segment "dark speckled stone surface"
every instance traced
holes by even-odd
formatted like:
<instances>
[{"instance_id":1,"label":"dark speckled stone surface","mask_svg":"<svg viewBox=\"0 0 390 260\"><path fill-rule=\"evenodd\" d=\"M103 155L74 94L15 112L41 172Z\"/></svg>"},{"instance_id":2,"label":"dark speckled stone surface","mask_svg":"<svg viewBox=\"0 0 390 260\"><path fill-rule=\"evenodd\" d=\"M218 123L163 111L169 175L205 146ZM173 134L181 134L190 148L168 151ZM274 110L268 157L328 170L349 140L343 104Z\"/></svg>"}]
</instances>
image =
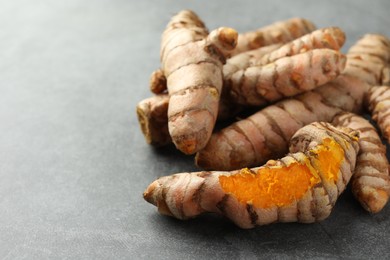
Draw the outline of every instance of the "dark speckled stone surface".
<instances>
[{"instance_id":1,"label":"dark speckled stone surface","mask_svg":"<svg viewBox=\"0 0 390 260\"><path fill-rule=\"evenodd\" d=\"M346 49L363 34L372 32L390 35L390 0L366 1L361 0L339 1L232 1L164 1L100 0L38 1L17 0L13 1L0 1L0 259L284 259L390 259L390 205L378 215L368 215L356 202L348 189L342 196L330 217L320 224L276 224L249 230L240 230L225 219L209 215L186 222L179 221L158 215L155 208L142 200L142 191L157 177L177 172L195 170L192 157L181 155L171 147L167 149L154 149L145 144L136 119L135 108L137 102L149 96L148 83L150 73L159 66L159 37L171 15L184 8L194 9L210 28L229 26L241 31L251 30L279 20L300 16L310 19L319 27L338 25L347 33Z\"/></svg>"}]
</instances>

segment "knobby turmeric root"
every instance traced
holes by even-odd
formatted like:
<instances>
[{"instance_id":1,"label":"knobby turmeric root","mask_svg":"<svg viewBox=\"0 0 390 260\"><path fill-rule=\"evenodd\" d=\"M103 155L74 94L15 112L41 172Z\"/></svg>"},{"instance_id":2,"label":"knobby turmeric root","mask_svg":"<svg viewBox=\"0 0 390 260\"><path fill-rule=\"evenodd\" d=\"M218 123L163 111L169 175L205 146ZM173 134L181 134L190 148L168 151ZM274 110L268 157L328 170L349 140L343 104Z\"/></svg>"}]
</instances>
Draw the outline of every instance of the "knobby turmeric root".
<instances>
[{"instance_id":1,"label":"knobby turmeric root","mask_svg":"<svg viewBox=\"0 0 390 260\"><path fill-rule=\"evenodd\" d=\"M188 43L199 41L204 39L209 33L209 32L202 20L193 12L190 10L183 10L171 18L171 19L164 31L162 35L161 43L160 56L161 61L166 59L166 57L169 53L173 49L178 46L185 45Z\"/></svg>"},{"instance_id":2,"label":"knobby turmeric root","mask_svg":"<svg viewBox=\"0 0 390 260\"><path fill-rule=\"evenodd\" d=\"M291 153L277 161L272 160L262 167L250 169L245 168L241 170L230 172L201 172L176 174L158 179L149 186L144 193L145 200L157 206L160 213L182 219L192 218L204 212L212 212L224 215L242 228L251 228L257 225L263 225L278 222L295 222L310 223L323 220L328 217L338 197L344 190L351 176L354 169L356 157L359 149L357 132L347 128L336 128L329 124L323 123L314 123L304 127L295 134L291 140L290 149Z\"/></svg>"},{"instance_id":3,"label":"knobby turmeric root","mask_svg":"<svg viewBox=\"0 0 390 260\"><path fill-rule=\"evenodd\" d=\"M374 86L377 85L386 85L390 86L390 39L378 34L366 34L353 46L350 49L347 55L347 68L345 72L347 74L358 78Z\"/></svg>"},{"instance_id":4,"label":"knobby turmeric root","mask_svg":"<svg viewBox=\"0 0 390 260\"><path fill-rule=\"evenodd\" d=\"M372 118L377 124L382 133L383 137L390 143L390 86L375 86L370 89L365 97L365 101L368 105L368 110L372 113Z\"/></svg>"},{"instance_id":5,"label":"knobby turmeric root","mask_svg":"<svg viewBox=\"0 0 390 260\"><path fill-rule=\"evenodd\" d=\"M254 65L264 65L275 61L281 58L291 56L309 51L309 50L320 49L331 49L339 51L345 42L345 34L340 28L336 27L330 27L317 30L296 39L286 44L274 51L262 56Z\"/></svg>"},{"instance_id":6,"label":"knobby turmeric root","mask_svg":"<svg viewBox=\"0 0 390 260\"><path fill-rule=\"evenodd\" d=\"M239 35L238 40L237 46L233 52L233 55L246 51L256 49L264 46L271 45L277 43L286 43L315 30L315 25L311 22L305 19L299 18L293 18L288 20L277 22L267 26L254 31L243 33Z\"/></svg>"},{"instance_id":7,"label":"knobby turmeric root","mask_svg":"<svg viewBox=\"0 0 390 260\"><path fill-rule=\"evenodd\" d=\"M227 61L223 68L224 79L230 79L232 74L237 71L251 66L264 65L275 61L283 57L293 56L294 55L309 51L309 50L325 48L329 49L338 50L342 47L345 41L345 34L340 28L334 27L330 27L317 30L296 39L282 46L281 42L270 45L267 45L256 49L242 52L227 60ZM150 88L153 93L158 94L166 90L166 80L161 68L152 73L150 80Z\"/></svg>"},{"instance_id":8,"label":"knobby turmeric root","mask_svg":"<svg viewBox=\"0 0 390 260\"><path fill-rule=\"evenodd\" d=\"M356 166L355 171L352 177L352 191L354 195L363 207L363 208L372 213L377 213L382 210L389 200L390 192L390 179L388 167L389 163L386 154L386 147L382 144L381 140L372 124L363 118L354 114L345 112L336 116L332 122L332 124L338 127L347 127L356 130L359 134L359 142L360 150L356 160Z\"/></svg>"},{"instance_id":9,"label":"knobby turmeric root","mask_svg":"<svg viewBox=\"0 0 390 260\"><path fill-rule=\"evenodd\" d=\"M361 114L363 110L363 98L371 87L361 76L366 69L370 68L373 74L378 75L389 65L388 58L390 54L390 49L385 48L387 43L382 40L383 36L367 35L361 39L369 39L370 45L360 48L360 55L366 55L366 57L377 56L376 63L382 62L380 66L371 66L372 62L366 62L363 67L357 69L348 61L344 72L334 80L311 91L302 94L290 99L281 101L265 108L245 119L235 123L228 127L212 135L207 146L197 153L195 160L197 165L205 169L233 170L248 166L259 165L272 158L276 158L286 153L287 149L287 142L294 132L304 125L317 121L331 122L338 112L345 111ZM361 40L350 48L356 53L356 46L361 46ZM374 77L377 84L381 78ZM371 50L371 48L378 48L382 51Z\"/></svg>"},{"instance_id":10,"label":"knobby turmeric root","mask_svg":"<svg viewBox=\"0 0 390 260\"><path fill-rule=\"evenodd\" d=\"M229 79L233 73L251 66L259 65L258 64L262 57L278 49L283 45L279 44L272 44L274 45L270 45L262 47L252 50L243 52L228 59L223 67L223 73L224 79Z\"/></svg>"},{"instance_id":11,"label":"knobby turmeric root","mask_svg":"<svg viewBox=\"0 0 390 260\"><path fill-rule=\"evenodd\" d=\"M171 49L173 49L177 46L184 45L191 42L200 41L204 39L209 33L209 32L202 20L193 12L189 10L182 10L179 14L172 17L167 27L163 33L162 38L160 53L160 61L164 60ZM150 77L149 83L150 89L152 93L158 94L162 93L167 90L167 80L163 70L160 68L153 72Z\"/></svg>"},{"instance_id":12,"label":"knobby turmeric root","mask_svg":"<svg viewBox=\"0 0 390 260\"><path fill-rule=\"evenodd\" d=\"M168 94L159 94L143 100L137 104L136 113L137 111L138 120L143 134L147 143L156 146L162 146L168 144L172 142L171 138L169 134L168 125L168 118L167 114L169 101L169 97Z\"/></svg>"},{"instance_id":13,"label":"knobby turmeric root","mask_svg":"<svg viewBox=\"0 0 390 260\"><path fill-rule=\"evenodd\" d=\"M283 45L281 44L274 44L268 46L262 47L257 49L244 52L234 56L226 60L226 64L223 67L223 71L224 77L228 77L233 73L241 69L245 69L247 67L252 66L259 62L259 61L264 55L273 51L277 49ZM165 92L167 89L166 83L166 79L162 70L158 69L151 74L150 79L149 85L152 93L159 94Z\"/></svg>"},{"instance_id":14,"label":"knobby turmeric root","mask_svg":"<svg viewBox=\"0 0 390 260\"><path fill-rule=\"evenodd\" d=\"M195 160L196 164L203 169L212 170L232 170L247 167L251 167L262 164L272 158L278 158L286 154L288 147L288 141L299 128L316 121L322 121L331 122L336 115L342 111L349 111L360 114L362 110L363 96L370 86L362 81L352 77L341 75L338 78L314 90L306 92L290 99L286 99L264 108L245 119L236 122L220 131L213 134L205 148L197 153Z\"/></svg>"},{"instance_id":15,"label":"knobby turmeric root","mask_svg":"<svg viewBox=\"0 0 390 260\"><path fill-rule=\"evenodd\" d=\"M172 143L168 128L168 114L169 96L166 92L161 94L155 95L140 101L137 105L136 110L137 115L140 127L147 143L157 147L163 146ZM232 118L238 114L243 108L233 103L227 96L222 93L218 110L217 121L224 121Z\"/></svg>"},{"instance_id":16,"label":"knobby turmeric root","mask_svg":"<svg viewBox=\"0 0 390 260\"><path fill-rule=\"evenodd\" d=\"M237 32L230 28L220 28L211 32L206 38L204 34L205 28L195 14L190 11L182 11L172 18L163 34L161 49L161 56L162 70L167 80L168 91L170 98L168 113L168 122L169 132L176 147L186 154L192 154L203 148L207 144L213 129L217 116L219 99L222 87L222 67L231 50L237 45Z\"/></svg>"},{"instance_id":17,"label":"knobby turmeric root","mask_svg":"<svg viewBox=\"0 0 390 260\"><path fill-rule=\"evenodd\" d=\"M331 27L314 31L293 41L282 46L282 44L275 44L244 52L228 59L223 68L224 79L229 79L233 73L251 66L260 65L273 62L281 58L309 51L314 49L325 48L339 50L344 43L345 37L343 31L336 27ZM137 107L137 112L143 134L144 133L147 143L157 146L161 146L173 142L169 136L167 115L160 110L165 108L167 113L169 98L167 94L159 97L151 97L140 102ZM226 93L221 97L219 105L217 120L225 120L234 116L242 109L228 93L226 86L222 94ZM160 69L153 72L150 81L151 91L156 94L166 92L166 79L162 70ZM156 109L159 112L152 112Z\"/></svg>"},{"instance_id":18,"label":"knobby turmeric root","mask_svg":"<svg viewBox=\"0 0 390 260\"><path fill-rule=\"evenodd\" d=\"M316 49L289 57L281 58L272 63L262 66L251 66L233 73L230 78L224 78L224 86L229 90L232 97L237 103L244 105L260 106L291 96L313 89L334 79L343 71L346 63L346 59L344 55L336 51L328 49Z\"/></svg>"},{"instance_id":19,"label":"knobby turmeric root","mask_svg":"<svg viewBox=\"0 0 390 260\"><path fill-rule=\"evenodd\" d=\"M167 89L167 84L166 79L164 73L161 69L158 69L152 73L149 81L150 91L155 94L160 94L166 91Z\"/></svg>"}]
</instances>

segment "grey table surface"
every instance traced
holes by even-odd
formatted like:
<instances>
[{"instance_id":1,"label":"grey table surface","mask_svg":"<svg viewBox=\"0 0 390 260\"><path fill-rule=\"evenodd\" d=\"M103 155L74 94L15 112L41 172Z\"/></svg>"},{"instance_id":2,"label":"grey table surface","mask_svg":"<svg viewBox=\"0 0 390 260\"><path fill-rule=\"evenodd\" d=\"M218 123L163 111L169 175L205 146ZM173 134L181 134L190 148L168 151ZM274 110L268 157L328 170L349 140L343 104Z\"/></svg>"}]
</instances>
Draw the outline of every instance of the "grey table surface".
<instances>
[{"instance_id":1,"label":"grey table surface","mask_svg":"<svg viewBox=\"0 0 390 260\"><path fill-rule=\"evenodd\" d=\"M182 9L191 9L197 12L210 28L229 26L242 32L296 16L308 18L320 27L337 25L344 29L348 37L344 51L364 33L380 33L390 36L390 0L352 1L232 1L133 1L129 0L0 1L0 259L268 259L312 258L349 259L390 259L390 205L376 216L365 213L347 189L341 197L331 216L323 222L314 224L276 224L243 231L223 218L209 215L185 222L159 215L154 207L143 200L142 193L149 183L161 176L177 172L196 170L191 156L184 156L171 147L164 149L154 149L146 144L139 128L135 112L136 103L149 96L148 83L150 73L159 66L159 52L160 36L171 15Z\"/></svg>"}]
</instances>

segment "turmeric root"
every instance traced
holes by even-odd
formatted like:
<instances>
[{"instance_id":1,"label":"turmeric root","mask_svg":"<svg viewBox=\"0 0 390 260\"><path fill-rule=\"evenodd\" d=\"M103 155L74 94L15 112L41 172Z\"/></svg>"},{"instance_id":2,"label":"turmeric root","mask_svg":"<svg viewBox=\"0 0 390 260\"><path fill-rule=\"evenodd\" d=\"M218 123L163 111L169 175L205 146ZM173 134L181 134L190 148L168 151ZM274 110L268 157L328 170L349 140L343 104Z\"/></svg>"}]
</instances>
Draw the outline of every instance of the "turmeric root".
<instances>
[{"instance_id":1,"label":"turmeric root","mask_svg":"<svg viewBox=\"0 0 390 260\"><path fill-rule=\"evenodd\" d=\"M223 71L224 79L229 80L234 73L252 66L263 65L273 62L281 58L295 55L315 49L328 48L328 49L339 50L345 42L345 35L343 31L335 26L314 31L282 46L282 44L275 44L266 46L253 50L243 52L227 60L225 65L223 67ZM166 79L162 70L159 69L152 73L150 80L150 87L152 92L156 94L163 93L166 89Z\"/></svg>"},{"instance_id":2,"label":"turmeric root","mask_svg":"<svg viewBox=\"0 0 390 260\"><path fill-rule=\"evenodd\" d=\"M175 47L202 40L209 34L209 32L202 20L193 12L190 10L183 10L176 15L172 17L170 21L164 31L162 35L160 54L160 59L161 61L165 60L170 51L174 49Z\"/></svg>"},{"instance_id":3,"label":"turmeric root","mask_svg":"<svg viewBox=\"0 0 390 260\"><path fill-rule=\"evenodd\" d=\"M195 161L197 165L205 169L233 170L248 166L256 166L272 158L276 158L286 153L287 149L287 142L294 132L304 125L317 121L331 122L336 114L342 111L346 111L360 114L363 110L363 97L371 87L357 75L361 70L351 70L352 64L347 62L344 72L336 79L311 91L302 94L288 100L284 100L263 109L249 117L234 124L212 135L207 146L196 155ZM376 69L388 66L387 58L390 53L381 52L379 60L382 60L382 65ZM373 52L370 48L366 48L367 53ZM382 40L378 40L375 45L380 44ZM375 75L378 71L372 71ZM350 49L355 50L353 45Z\"/></svg>"},{"instance_id":4,"label":"turmeric root","mask_svg":"<svg viewBox=\"0 0 390 260\"><path fill-rule=\"evenodd\" d=\"M257 30L239 34L237 46L231 55L235 55L242 52L259 48L265 46L277 43L286 43L315 30L315 25L311 22L305 19L299 18L294 18L284 21L277 22L265 27L261 28Z\"/></svg>"},{"instance_id":5,"label":"turmeric root","mask_svg":"<svg viewBox=\"0 0 390 260\"><path fill-rule=\"evenodd\" d=\"M365 102L367 103L368 109L372 113L372 118L377 124L382 133L383 137L390 143L390 86L376 86L371 88L368 92L366 96Z\"/></svg>"},{"instance_id":6,"label":"turmeric root","mask_svg":"<svg viewBox=\"0 0 390 260\"><path fill-rule=\"evenodd\" d=\"M336 128L326 123L315 123L303 128L295 134L291 141L290 154L277 161L272 160L262 167L228 172L201 172L176 174L160 178L151 184L144 193L145 200L157 206L160 213L182 219L192 218L204 212L212 212L224 215L242 228L251 228L257 225L263 225L278 222L295 222L310 223L323 220L328 217L338 197L343 191L351 176L354 169L356 156L359 148L358 143L357 132L344 128Z\"/></svg>"},{"instance_id":7,"label":"turmeric root","mask_svg":"<svg viewBox=\"0 0 390 260\"><path fill-rule=\"evenodd\" d=\"M248 67L257 65L263 56L272 52L276 50L282 46L281 44L274 44L272 45L265 46L257 49L252 50L243 52L228 59L223 67L223 74L225 79L231 78L231 75L236 72L240 70L244 69Z\"/></svg>"},{"instance_id":8,"label":"turmeric root","mask_svg":"<svg viewBox=\"0 0 390 260\"><path fill-rule=\"evenodd\" d=\"M281 46L281 44L275 44L249 51L244 52L237 55L226 60L226 64L223 67L223 73L225 78L225 75L230 75L238 70L243 69L254 64L259 61L261 57L270 52L275 50ZM156 94L160 94L166 91L167 89L166 83L166 79L162 70L163 69L158 69L152 73L150 77L149 85L151 92Z\"/></svg>"},{"instance_id":9,"label":"turmeric root","mask_svg":"<svg viewBox=\"0 0 390 260\"><path fill-rule=\"evenodd\" d=\"M154 145L159 146L167 144L171 142L171 137L165 136L170 134L166 131L167 126L163 125L168 122L161 110L161 108L168 108L169 97L164 94L164 98L150 98L141 102L137 107L138 115L140 120L141 128L145 136L148 143ZM235 56L227 61L226 65L223 67L224 77L227 78L234 72L240 69L244 69L260 59L260 58L273 50L277 49L281 45L275 44L252 51L245 52ZM236 101L227 102L226 100L221 100L219 104L218 115L218 119L225 119L235 115L239 108L235 105ZM157 93L163 92L166 81L162 70L157 70L152 75L151 82L151 86L155 86L152 92ZM313 80L319 84L323 83L321 80L315 79ZM321 62L317 64L325 67L326 63ZM300 57L299 55L290 61L292 62ZM159 111L156 113L152 112L155 108ZM327 54L327 51L321 51L321 53ZM341 62L339 67L343 67L343 62ZM308 85L312 84L314 88L314 82L308 83ZM283 73L283 67L279 70ZM231 97L227 97L224 99L231 99ZM323 58L328 58L325 54ZM311 58L315 60L316 56ZM312 67L308 64L309 67Z\"/></svg>"},{"instance_id":10,"label":"turmeric root","mask_svg":"<svg viewBox=\"0 0 390 260\"><path fill-rule=\"evenodd\" d=\"M346 60L344 55L336 51L328 49L316 49L289 57L279 58L273 63L263 66L253 66L233 73L230 78L224 78L224 87L228 88L233 99L239 104L256 106L260 106L291 96L307 91L324 84L334 79L341 73L345 66Z\"/></svg>"},{"instance_id":11,"label":"turmeric root","mask_svg":"<svg viewBox=\"0 0 390 260\"><path fill-rule=\"evenodd\" d=\"M389 200L390 192L390 179L388 167L389 163L386 154L386 147L382 144L381 140L372 124L363 118L351 113L343 113L336 116L332 122L332 124L338 127L347 127L356 130L359 134L359 141L360 150L357 157L355 172L352 177L352 191L354 195L363 207L368 211L372 213L377 213L382 210Z\"/></svg>"},{"instance_id":12,"label":"turmeric root","mask_svg":"<svg viewBox=\"0 0 390 260\"><path fill-rule=\"evenodd\" d=\"M168 92L170 96L170 100L168 110L168 122L169 132L176 147L186 154L192 154L203 148L208 141L213 129L216 120L218 109L218 104L222 86L222 67L229 53L235 46L237 42L237 32L230 28L220 28L211 32L207 37L200 37L193 40L197 32L204 32L203 23L200 23L196 15L189 11L182 11L172 18L163 34L161 50L161 55L162 69L167 80ZM183 24L194 24L191 28L182 27Z\"/></svg>"},{"instance_id":13,"label":"turmeric root","mask_svg":"<svg viewBox=\"0 0 390 260\"><path fill-rule=\"evenodd\" d=\"M160 69L158 69L151 74L149 83L150 89L151 92L155 94L160 94L167 90L167 84L165 76L162 70Z\"/></svg>"},{"instance_id":14,"label":"turmeric root","mask_svg":"<svg viewBox=\"0 0 390 260\"><path fill-rule=\"evenodd\" d=\"M163 33L161 45L160 56L161 61L165 60L170 51L178 46L185 45L191 42L199 41L204 39L209 33L202 20L193 12L189 10L184 10L177 14L176 16L172 17L167 27ZM153 93L157 94L161 93L167 89L166 83L166 77L162 69L158 69L151 74L150 81L150 89Z\"/></svg>"},{"instance_id":15,"label":"turmeric root","mask_svg":"<svg viewBox=\"0 0 390 260\"><path fill-rule=\"evenodd\" d=\"M138 118L139 123L143 134L147 143L156 146L162 146L171 143L171 138L169 134L168 127L168 118L167 114L169 101L169 97L168 94L159 94L161 95L156 95L149 98L145 99L138 103L136 110Z\"/></svg>"},{"instance_id":16,"label":"turmeric root","mask_svg":"<svg viewBox=\"0 0 390 260\"><path fill-rule=\"evenodd\" d=\"M291 56L305 52L315 49L332 49L337 51L341 49L345 41L345 34L340 28L336 27L330 27L317 30L296 39L286 44L274 51L264 55L254 64L257 65L264 65L275 61L281 58Z\"/></svg>"},{"instance_id":17,"label":"turmeric root","mask_svg":"<svg viewBox=\"0 0 390 260\"><path fill-rule=\"evenodd\" d=\"M346 74L351 75L365 81L371 85L386 85L390 86L390 40L382 35L372 34L366 34L353 46L350 49L347 55L347 68L345 72Z\"/></svg>"},{"instance_id":18,"label":"turmeric root","mask_svg":"<svg viewBox=\"0 0 390 260\"><path fill-rule=\"evenodd\" d=\"M244 52L234 56L226 60L226 63L223 67L223 72L224 78L229 78L231 74L239 70L244 69L250 66L252 66L259 62L262 56L271 52L277 49L283 45L280 44L275 44L263 47L257 49ZM158 94L163 93L167 88L166 84L166 79L162 70L158 69L151 74L150 80L150 84L149 84L151 92Z\"/></svg>"},{"instance_id":19,"label":"turmeric root","mask_svg":"<svg viewBox=\"0 0 390 260\"><path fill-rule=\"evenodd\" d=\"M158 94L140 101L137 105L136 110L141 130L148 144L158 147L170 144L172 140L169 134L168 125L168 114L169 94ZM223 92L219 104L217 121L224 121L232 118L238 114L243 108L232 103L227 96Z\"/></svg>"},{"instance_id":20,"label":"turmeric root","mask_svg":"<svg viewBox=\"0 0 390 260\"><path fill-rule=\"evenodd\" d=\"M363 95L370 86L358 79L341 75L338 78L316 89L299 95L293 98L283 100L268 106L245 119L236 122L220 131L213 134L205 148L197 153L195 161L198 166L204 169L232 170L247 167L251 167L262 164L272 158L277 158L286 154L288 145L287 144L292 135L300 128L315 121L322 121L331 122L336 114L344 110L359 113L362 111L362 105Z\"/></svg>"}]
</instances>

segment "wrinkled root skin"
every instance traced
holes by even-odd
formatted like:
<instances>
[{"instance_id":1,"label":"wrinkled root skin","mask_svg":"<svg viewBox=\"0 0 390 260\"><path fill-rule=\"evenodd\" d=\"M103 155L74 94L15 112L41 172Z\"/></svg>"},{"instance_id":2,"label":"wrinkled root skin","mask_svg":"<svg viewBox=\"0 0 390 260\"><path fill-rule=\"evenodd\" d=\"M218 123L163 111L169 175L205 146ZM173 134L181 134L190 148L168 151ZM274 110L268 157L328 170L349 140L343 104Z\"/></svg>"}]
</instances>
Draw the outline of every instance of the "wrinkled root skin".
<instances>
[{"instance_id":1,"label":"wrinkled root skin","mask_svg":"<svg viewBox=\"0 0 390 260\"><path fill-rule=\"evenodd\" d=\"M277 161L270 161L264 166L257 168L240 170L229 172L218 171L208 172L181 173L163 177L150 184L143 194L146 201L156 206L161 214L171 216L180 219L186 219L195 217L205 212L211 212L224 215L241 228L252 228L258 225L263 225L278 222L295 222L310 223L320 221L328 217L338 197L343 191L352 175L357 154L359 150L357 132L347 128L337 129L327 123L315 123L300 129L292 139L290 150L294 152ZM244 194L247 190L241 181L236 181L238 191L228 191L229 187L224 184L223 179L247 177L256 178L263 171L268 171L285 167L296 164L305 166L317 178L314 186L307 186L305 191L299 199L294 199L290 202L273 203L263 206L254 200L243 199ZM335 160L336 172L329 177L314 159L310 157L313 152L330 149L331 152L334 146L324 146L326 140L333 140L341 150L342 157L339 162ZM254 197L258 196L254 187ZM334 181L327 178L335 178Z\"/></svg>"},{"instance_id":2,"label":"wrinkled root skin","mask_svg":"<svg viewBox=\"0 0 390 260\"><path fill-rule=\"evenodd\" d=\"M335 126L344 127L348 127L358 131L360 136L359 141L360 151L357 157L356 168L352 180L352 192L365 210L371 213L379 213L386 205L390 196L390 177L388 168L389 164L386 154L386 148L383 144L374 126L369 122L360 116L350 113L344 113L346 112L338 114L332 122Z\"/></svg>"}]
</instances>

